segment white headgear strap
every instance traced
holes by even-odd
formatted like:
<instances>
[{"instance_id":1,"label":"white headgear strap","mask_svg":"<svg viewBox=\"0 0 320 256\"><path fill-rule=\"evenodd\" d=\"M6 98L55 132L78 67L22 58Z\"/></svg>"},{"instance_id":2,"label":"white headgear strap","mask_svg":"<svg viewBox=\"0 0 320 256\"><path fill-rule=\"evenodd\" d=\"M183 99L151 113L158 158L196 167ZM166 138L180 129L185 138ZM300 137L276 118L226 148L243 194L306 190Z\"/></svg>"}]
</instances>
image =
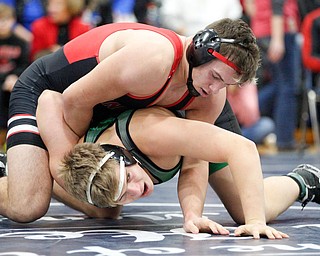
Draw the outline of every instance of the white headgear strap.
<instances>
[{"instance_id":1,"label":"white headgear strap","mask_svg":"<svg viewBox=\"0 0 320 256\"><path fill-rule=\"evenodd\" d=\"M121 195L121 193L123 189L126 173L125 164L125 160L124 162L122 155L120 158L120 162L119 179L119 184L117 193L115 195L114 200L117 201L118 201Z\"/></svg>"},{"instance_id":2,"label":"white headgear strap","mask_svg":"<svg viewBox=\"0 0 320 256\"><path fill-rule=\"evenodd\" d=\"M96 170L95 170L90 174L87 186L86 194L88 203L94 205L94 204L91 197L91 192L92 182L96 174L105 163L116 153L113 152L111 152L105 155L100 161Z\"/></svg>"}]
</instances>

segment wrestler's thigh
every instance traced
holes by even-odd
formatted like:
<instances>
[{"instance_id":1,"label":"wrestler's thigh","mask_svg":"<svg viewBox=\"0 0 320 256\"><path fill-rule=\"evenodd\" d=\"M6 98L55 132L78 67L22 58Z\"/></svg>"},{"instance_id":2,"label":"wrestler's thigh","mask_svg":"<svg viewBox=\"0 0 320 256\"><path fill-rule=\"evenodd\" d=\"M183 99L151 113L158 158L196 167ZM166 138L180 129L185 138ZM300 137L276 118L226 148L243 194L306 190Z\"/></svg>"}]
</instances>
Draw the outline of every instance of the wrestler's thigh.
<instances>
[{"instance_id":1,"label":"wrestler's thigh","mask_svg":"<svg viewBox=\"0 0 320 256\"><path fill-rule=\"evenodd\" d=\"M15 146L9 149L7 153L8 161L8 206L11 211L12 218L17 218L21 221L30 221L38 218L44 215L49 207L52 189L52 180L48 165L48 152L41 148L31 145L24 145Z\"/></svg>"},{"instance_id":2,"label":"wrestler's thigh","mask_svg":"<svg viewBox=\"0 0 320 256\"><path fill-rule=\"evenodd\" d=\"M220 199L235 222L239 223L243 223L244 219L243 217L243 213L240 199L239 194L236 188L229 166L227 166L222 169L213 173L209 177L209 184L217 194Z\"/></svg>"}]
</instances>

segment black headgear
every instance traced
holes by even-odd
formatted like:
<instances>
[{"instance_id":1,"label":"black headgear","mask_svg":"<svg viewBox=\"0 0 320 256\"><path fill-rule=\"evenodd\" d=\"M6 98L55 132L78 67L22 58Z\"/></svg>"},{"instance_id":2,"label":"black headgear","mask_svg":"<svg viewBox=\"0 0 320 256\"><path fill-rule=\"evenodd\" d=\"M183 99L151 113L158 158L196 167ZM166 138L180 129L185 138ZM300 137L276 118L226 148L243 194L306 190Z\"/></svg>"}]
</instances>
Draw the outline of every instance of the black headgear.
<instances>
[{"instance_id":1,"label":"black headgear","mask_svg":"<svg viewBox=\"0 0 320 256\"><path fill-rule=\"evenodd\" d=\"M189 64L189 74L187 82L188 89L190 93L194 96L198 96L200 95L196 90L193 85L192 75L192 71L193 67L196 67L206 63L216 58L215 53L219 53L220 49L221 43L226 43L241 44L238 40L234 39L220 38L216 32L212 29L207 29L199 31L194 37L192 41L188 47L186 53ZM235 68L235 64L231 63ZM225 59L224 62L229 61Z\"/></svg>"},{"instance_id":2,"label":"black headgear","mask_svg":"<svg viewBox=\"0 0 320 256\"><path fill-rule=\"evenodd\" d=\"M200 31L194 36L192 41L187 50L187 58L188 62L192 64L193 67L196 67L206 63L216 58L212 53L214 51L219 53L220 49L221 43L226 43L241 44L238 40L234 39L220 38L216 32L212 29L206 29Z\"/></svg>"}]
</instances>

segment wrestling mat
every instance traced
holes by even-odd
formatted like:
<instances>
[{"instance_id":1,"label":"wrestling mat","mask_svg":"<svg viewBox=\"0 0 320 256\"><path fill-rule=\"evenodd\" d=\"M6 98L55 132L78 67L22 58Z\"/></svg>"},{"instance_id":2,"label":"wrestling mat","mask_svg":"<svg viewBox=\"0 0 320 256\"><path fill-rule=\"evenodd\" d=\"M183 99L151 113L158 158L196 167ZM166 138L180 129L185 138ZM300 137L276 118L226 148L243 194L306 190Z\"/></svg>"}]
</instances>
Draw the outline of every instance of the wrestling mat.
<instances>
[{"instance_id":1,"label":"wrestling mat","mask_svg":"<svg viewBox=\"0 0 320 256\"><path fill-rule=\"evenodd\" d=\"M195 235L186 233L182 230L183 219L176 193L176 187L177 177L168 183L156 186L154 193L150 197L125 206L120 220L89 219L82 214L67 207L53 199L48 214L39 220L29 224L18 224L0 216L0 256L50 256L74 255L85 256L116 256L179 255L183 256L210 255L310 255L320 255L320 205L310 203L301 212L301 206L297 203L270 225L290 235L290 238L281 240L269 240L265 238L254 240L250 237L234 237L232 233L236 226L215 194L209 190L205 207L204 215L215 220L228 228L231 232L231 236L220 236L204 233ZM265 176L285 174L301 163L309 163L320 167L320 153L304 152L303 154L295 153L285 153L261 156Z\"/></svg>"}]
</instances>

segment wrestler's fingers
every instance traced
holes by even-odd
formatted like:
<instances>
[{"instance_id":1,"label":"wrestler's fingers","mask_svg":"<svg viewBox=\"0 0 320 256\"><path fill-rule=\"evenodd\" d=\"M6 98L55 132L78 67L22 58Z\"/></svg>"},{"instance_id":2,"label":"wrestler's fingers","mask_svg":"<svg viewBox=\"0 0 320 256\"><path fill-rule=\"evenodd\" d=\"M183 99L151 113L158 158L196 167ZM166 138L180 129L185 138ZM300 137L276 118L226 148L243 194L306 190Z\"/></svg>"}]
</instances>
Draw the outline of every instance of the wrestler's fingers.
<instances>
[{"instance_id":1,"label":"wrestler's fingers","mask_svg":"<svg viewBox=\"0 0 320 256\"><path fill-rule=\"evenodd\" d=\"M192 222L194 221L189 221L184 224L184 229L186 232L195 234L199 233L199 228Z\"/></svg>"},{"instance_id":2,"label":"wrestler's fingers","mask_svg":"<svg viewBox=\"0 0 320 256\"><path fill-rule=\"evenodd\" d=\"M210 222L209 225L209 227L213 234L229 235L231 233L228 230L221 225L213 222Z\"/></svg>"}]
</instances>

